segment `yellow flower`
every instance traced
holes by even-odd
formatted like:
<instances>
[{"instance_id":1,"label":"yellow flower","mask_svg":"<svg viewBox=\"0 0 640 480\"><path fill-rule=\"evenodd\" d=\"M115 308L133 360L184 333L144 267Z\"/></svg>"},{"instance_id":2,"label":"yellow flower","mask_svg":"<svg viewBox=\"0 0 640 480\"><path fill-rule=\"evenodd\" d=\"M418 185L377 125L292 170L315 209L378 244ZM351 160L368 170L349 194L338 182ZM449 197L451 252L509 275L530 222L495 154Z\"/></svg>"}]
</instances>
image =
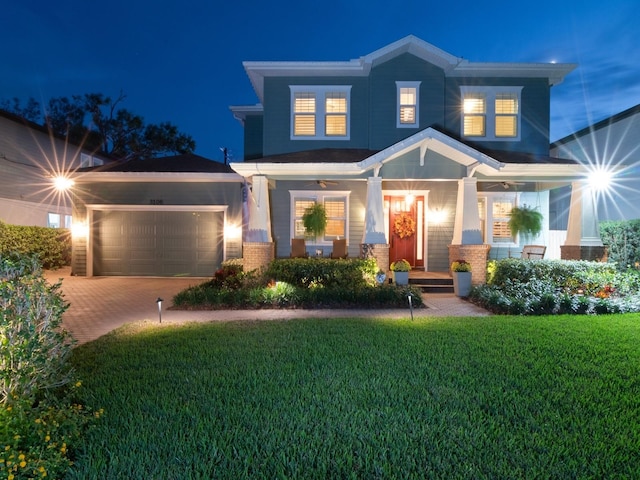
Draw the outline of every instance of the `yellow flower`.
<instances>
[{"instance_id":1,"label":"yellow flower","mask_svg":"<svg viewBox=\"0 0 640 480\"><path fill-rule=\"evenodd\" d=\"M60 448L60 452L64 455L66 452L66 443L63 443L62 447Z\"/></svg>"},{"instance_id":2,"label":"yellow flower","mask_svg":"<svg viewBox=\"0 0 640 480\"><path fill-rule=\"evenodd\" d=\"M25 459L25 455L24 454L20 454L18 458L20 459L18 460L23 460Z\"/></svg>"},{"instance_id":3,"label":"yellow flower","mask_svg":"<svg viewBox=\"0 0 640 480\"><path fill-rule=\"evenodd\" d=\"M24 468L26 465L26 461L22 460L19 465L20 465L21 468Z\"/></svg>"},{"instance_id":4,"label":"yellow flower","mask_svg":"<svg viewBox=\"0 0 640 480\"><path fill-rule=\"evenodd\" d=\"M51 436L47 435L45 437L45 442L49 442L50 441L50 437Z\"/></svg>"},{"instance_id":5,"label":"yellow flower","mask_svg":"<svg viewBox=\"0 0 640 480\"><path fill-rule=\"evenodd\" d=\"M75 387L79 387L77 388L81 387L82 383L81 381L77 381L75 385Z\"/></svg>"},{"instance_id":6,"label":"yellow flower","mask_svg":"<svg viewBox=\"0 0 640 480\"><path fill-rule=\"evenodd\" d=\"M13 474L9 474L7 478L9 480L14 480L14 478L15 478Z\"/></svg>"}]
</instances>

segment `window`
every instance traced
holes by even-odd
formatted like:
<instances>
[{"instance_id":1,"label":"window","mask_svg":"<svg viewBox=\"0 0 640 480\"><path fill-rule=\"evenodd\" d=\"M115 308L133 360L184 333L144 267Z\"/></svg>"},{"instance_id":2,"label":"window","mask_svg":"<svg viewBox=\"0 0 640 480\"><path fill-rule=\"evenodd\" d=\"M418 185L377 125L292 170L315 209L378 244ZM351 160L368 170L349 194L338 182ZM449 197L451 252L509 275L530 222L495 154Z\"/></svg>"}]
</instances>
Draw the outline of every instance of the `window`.
<instances>
[{"instance_id":1,"label":"window","mask_svg":"<svg viewBox=\"0 0 640 480\"><path fill-rule=\"evenodd\" d=\"M520 99L522 87L466 87L461 87L463 107L462 122L462 133L464 137L479 137L483 139L496 141L505 140L520 140Z\"/></svg>"},{"instance_id":2,"label":"window","mask_svg":"<svg viewBox=\"0 0 640 480\"><path fill-rule=\"evenodd\" d=\"M292 238L305 238L305 231L302 219L305 209L317 202L322 203L326 209L327 215L327 225L323 237L315 239L316 244L330 244L334 239L347 237L348 229L348 206L349 192L344 192L334 191L330 192L310 191L291 191Z\"/></svg>"},{"instance_id":3,"label":"window","mask_svg":"<svg viewBox=\"0 0 640 480\"><path fill-rule=\"evenodd\" d=\"M508 225L510 212L516 204L517 200L516 193L512 194L490 195L478 198L478 205L482 232L484 241L491 244L499 244L503 245L516 243L516 240L512 236Z\"/></svg>"},{"instance_id":4,"label":"window","mask_svg":"<svg viewBox=\"0 0 640 480\"><path fill-rule=\"evenodd\" d=\"M83 168L103 165L104 164L103 160L84 153L81 153L80 167Z\"/></svg>"},{"instance_id":5,"label":"window","mask_svg":"<svg viewBox=\"0 0 640 480\"><path fill-rule=\"evenodd\" d=\"M397 128L406 128L417 127L419 123L419 112L418 108L419 90L420 82L396 82L397 90Z\"/></svg>"},{"instance_id":6,"label":"window","mask_svg":"<svg viewBox=\"0 0 640 480\"><path fill-rule=\"evenodd\" d=\"M50 228L61 228L61 218L60 214L52 213L48 213L47 226Z\"/></svg>"},{"instance_id":7,"label":"window","mask_svg":"<svg viewBox=\"0 0 640 480\"><path fill-rule=\"evenodd\" d=\"M290 86L292 111L291 124L291 139L336 139L345 140L349 139L350 86Z\"/></svg>"}]
</instances>

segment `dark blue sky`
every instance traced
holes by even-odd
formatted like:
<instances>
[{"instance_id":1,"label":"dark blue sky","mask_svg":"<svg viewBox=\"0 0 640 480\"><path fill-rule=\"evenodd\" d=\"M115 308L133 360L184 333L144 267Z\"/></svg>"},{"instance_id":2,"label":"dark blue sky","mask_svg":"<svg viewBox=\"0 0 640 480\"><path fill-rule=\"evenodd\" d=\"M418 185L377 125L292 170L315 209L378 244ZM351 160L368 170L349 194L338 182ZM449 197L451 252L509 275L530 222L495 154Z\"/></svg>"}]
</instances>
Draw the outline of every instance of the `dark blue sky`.
<instances>
[{"instance_id":1,"label":"dark blue sky","mask_svg":"<svg viewBox=\"0 0 640 480\"><path fill-rule=\"evenodd\" d=\"M540 62L579 63L579 67L561 84L552 89L552 141L594 122L640 103L640 3L636 0L543 0L532 2L460 0L456 2L397 0L258 1L112 0L108 2L23 0L5 4L0 25L0 99L33 97L45 104L52 97L98 92L116 98L121 90L128 96L122 106L143 117L149 124L169 121L196 140L198 154L221 161L220 147L227 146L236 160L242 159L242 127L231 115L228 106L256 104L257 100L242 66L242 61L346 61L366 55L411 33L451 54L480 62Z\"/></svg>"}]
</instances>

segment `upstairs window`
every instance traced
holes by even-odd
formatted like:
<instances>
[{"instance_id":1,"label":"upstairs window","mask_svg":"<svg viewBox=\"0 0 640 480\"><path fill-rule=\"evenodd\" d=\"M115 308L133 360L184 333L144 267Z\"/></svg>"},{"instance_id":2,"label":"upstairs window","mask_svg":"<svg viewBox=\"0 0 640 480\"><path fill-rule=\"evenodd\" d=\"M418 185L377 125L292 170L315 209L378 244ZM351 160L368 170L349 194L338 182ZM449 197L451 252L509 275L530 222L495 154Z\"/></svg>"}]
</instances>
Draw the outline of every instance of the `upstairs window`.
<instances>
[{"instance_id":1,"label":"upstairs window","mask_svg":"<svg viewBox=\"0 0 640 480\"><path fill-rule=\"evenodd\" d=\"M396 82L397 90L397 128L414 128L418 126L419 122L419 112L418 108L419 90L420 82Z\"/></svg>"},{"instance_id":2,"label":"upstairs window","mask_svg":"<svg viewBox=\"0 0 640 480\"><path fill-rule=\"evenodd\" d=\"M291 140L297 140L304 139L309 140L334 139L349 140L350 86L290 86L291 96Z\"/></svg>"},{"instance_id":3,"label":"upstairs window","mask_svg":"<svg viewBox=\"0 0 640 480\"><path fill-rule=\"evenodd\" d=\"M463 137L470 137L493 141L520 140L520 124L521 120L520 99L522 87L466 87L461 87L462 101L462 124L461 128Z\"/></svg>"}]
</instances>

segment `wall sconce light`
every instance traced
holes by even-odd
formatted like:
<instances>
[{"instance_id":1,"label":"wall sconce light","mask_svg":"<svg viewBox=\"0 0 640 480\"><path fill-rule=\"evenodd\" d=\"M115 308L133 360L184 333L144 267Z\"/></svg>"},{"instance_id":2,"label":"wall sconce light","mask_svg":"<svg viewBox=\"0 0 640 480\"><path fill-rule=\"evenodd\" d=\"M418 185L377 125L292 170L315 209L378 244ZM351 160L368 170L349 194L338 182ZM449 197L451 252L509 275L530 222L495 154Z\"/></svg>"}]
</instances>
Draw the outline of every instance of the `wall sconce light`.
<instances>
[{"instance_id":1,"label":"wall sconce light","mask_svg":"<svg viewBox=\"0 0 640 480\"><path fill-rule=\"evenodd\" d=\"M88 238L89 229L88 225L84 222L74 222L71 227L71 233L73 238L81 239L82 238Z\"/></svg>"},{"instance_id":2,"label":"wall sconce light","mask_svg":"<svg viewBox=\"0 0 640 480\"><path fill-rule=\"evenodd\" d=\"M226 238L231 239L237 239L241 237L242 235L242 227L238 225L232 224L226 224L224 228L224 233Z\"/></svg>"},{"instance_id":3,"label":"wall sconce light","mask_svg":"<svg viewBox=\"0 0 640 480\"><path fill-rule=\"evenodd\" d=\"M431 224L437 225L442 224L445 220L447 215L445 210L438 208L436 209L430 210L428 215L428 219Z\"/></svg>"},{"instance_id":4,"label":"wall sconce light","mask_svg":"<svg viewBox=\"0 0 640 480\"><path fill-rule=\"evenodd\" d=\"M410 191L405 197L405 201L407 205L408 206L412 205L415 199L415 197Z\"/></svg>"}]
</instances>

